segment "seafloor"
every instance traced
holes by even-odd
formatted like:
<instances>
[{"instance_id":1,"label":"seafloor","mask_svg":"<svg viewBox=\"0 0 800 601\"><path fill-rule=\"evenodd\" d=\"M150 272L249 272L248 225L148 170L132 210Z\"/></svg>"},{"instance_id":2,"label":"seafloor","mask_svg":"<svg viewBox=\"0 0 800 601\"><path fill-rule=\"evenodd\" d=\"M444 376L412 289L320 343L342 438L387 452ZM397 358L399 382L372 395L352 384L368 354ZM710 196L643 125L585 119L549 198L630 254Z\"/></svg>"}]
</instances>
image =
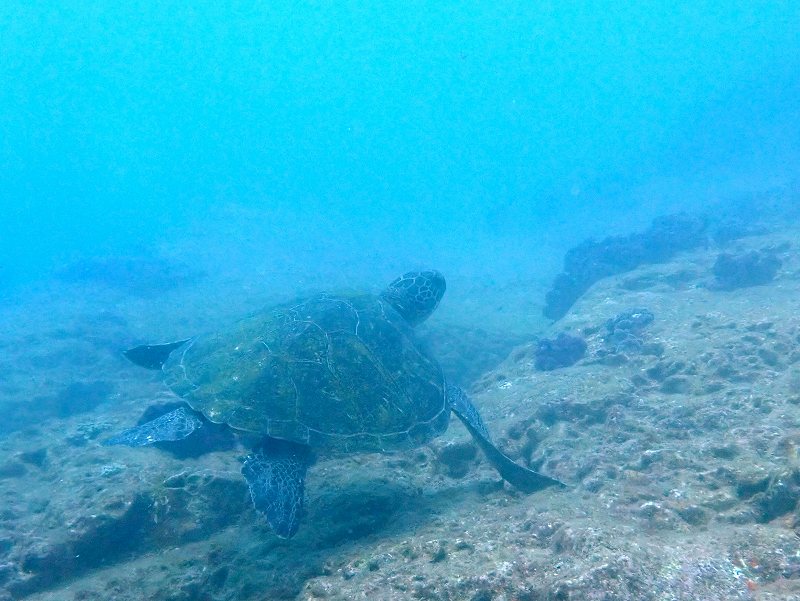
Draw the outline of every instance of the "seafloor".
<instances>
[{"instance_id":1,"label":"seafloor","mask_svg":"<svg viewBox=\"0 0 800 601\"><path fill-rule=\"evenodd\" d=\"M225 313L200 284L141 298L91 281L65 281L7 299L0 309L0 389L4 418L0 427L0 599L197 601L286 599L569 600L752 600L800 599L800 369L800 231L785 230L738 240L725 251L766 250L783 262L772 283L729 290L715 284L712 268L720 250L709 247L597 282L546 335L568 330L587 339L587 355L574 366L544 372L535 370L532 332L518 331L509 340L436 316L425 334L440 351L449 370L460 370L497 441L508 454L572 485L525 496L502 484L458 423L435 443L405 455L320 459L308 476L308 514L297 537L279 541L250 507L236 452L220 451L181 460L159 450L100 446L101 439L134 423L153 402L171 400L157 376L126 364L118 349L163 330L163 340L210 326L200 307L214 301L213 316ZM632 309L650 311L655 319L623 342L610 336L605 321ZM481 322L481 304L476 302L472 323Z\"/></svg>"}]
</instances>

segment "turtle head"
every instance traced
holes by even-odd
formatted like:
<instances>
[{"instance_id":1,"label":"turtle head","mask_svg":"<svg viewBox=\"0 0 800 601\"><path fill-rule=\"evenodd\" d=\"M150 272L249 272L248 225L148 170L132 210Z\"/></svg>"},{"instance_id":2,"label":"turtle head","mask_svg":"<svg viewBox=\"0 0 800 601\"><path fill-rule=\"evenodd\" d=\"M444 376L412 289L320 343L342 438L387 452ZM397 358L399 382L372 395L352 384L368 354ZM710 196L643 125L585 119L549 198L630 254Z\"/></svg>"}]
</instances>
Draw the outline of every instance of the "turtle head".
<instances>
[{"instance_id":1,"label":"turtle head","mask_svg":"<svg viewBox=\"0 0 800 601\"><path fill-rule=\"evenodd\" d=\"M437 271L432 270L428 271L409 272L395 279L382 293L381 297L393 307L410 325L414 326L424 321L431 315L438 305L446 289L445 278Z\"/></svg>"}]
</instances>

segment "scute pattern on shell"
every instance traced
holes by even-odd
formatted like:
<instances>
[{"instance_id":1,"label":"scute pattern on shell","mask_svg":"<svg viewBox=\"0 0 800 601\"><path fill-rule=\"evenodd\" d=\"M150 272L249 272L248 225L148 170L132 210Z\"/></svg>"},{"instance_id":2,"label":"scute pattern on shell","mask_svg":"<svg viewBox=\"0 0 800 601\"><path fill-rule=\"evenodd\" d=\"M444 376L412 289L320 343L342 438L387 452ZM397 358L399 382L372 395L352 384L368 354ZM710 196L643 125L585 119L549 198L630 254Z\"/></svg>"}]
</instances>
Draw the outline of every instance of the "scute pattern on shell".
<instances>
[{"instance_id":1,"label":"scute pattern on shell","mask_svg":"<svg viewBox=\"0 0 800 601\"><path fill-rule=\"evenodd\" d=\"M446 430L449 419L443 374L437 362L426 354L415 341L411 327L385 300L371 295L320 295L260 311L240 320L229 329L193 339L182 352L175 352L164 368L168 385L194 408L212 420L239 429L341 452L391 451L418 446Z\"/></svg>"}]
</instances>

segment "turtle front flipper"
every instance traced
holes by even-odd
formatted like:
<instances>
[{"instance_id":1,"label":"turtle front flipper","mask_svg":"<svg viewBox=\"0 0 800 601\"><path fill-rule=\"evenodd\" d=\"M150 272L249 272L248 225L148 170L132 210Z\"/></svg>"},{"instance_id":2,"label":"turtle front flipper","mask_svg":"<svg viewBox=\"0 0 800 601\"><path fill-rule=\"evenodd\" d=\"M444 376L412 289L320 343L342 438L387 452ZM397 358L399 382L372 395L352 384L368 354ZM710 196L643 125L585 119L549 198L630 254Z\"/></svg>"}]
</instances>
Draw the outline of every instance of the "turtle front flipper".
<instances>
[{"instance_id":1,"label":"turtle front flipper","mask_svg":"<svg viewBox=\"0 0 800 601\"><path fill-rule=\"evenodd\" d=\"M273 531L281 538L288 539L296 533L301 519L304 502L304 485L307 468L309 464L310 448L304 445L275 439L268 439L263 447L246 457L241 470L249 486L251 497L256 510L264 514Z\"/></svg>"},{"instance_id":2,"label":"turtle front flipper","mask_svg":"<svg viewBox=\"0 0 800 601\"><path fill-rule=\"evenodd\" d=\"M567 486L558 480L546 476L517 464L504 454L492 443L487 429L482 420L478 411L461 388L452 385L447 387L447 399L451 409L465 425L488 459L504 480L523 492L530 493L552 486Z\"/></svg>"},{"instance_id":3,"label":"turtle front flipper","mask_svg":"<svg viewBox=\"0 0 800 601\"><path fill-rule=\"evenodd\" d=\"M169 356L173 351L187 343L190 339L181 340L169 343L154 345L144 345L123 351L123 355L133 363L141 367L157 370L162 368Z\"/></svg>"},{"instance_id":4,"label":"turtle front flipper","mask_svg":"<svg viewBox=\"0 0 800 601\"><path fill-rule=\"evenodd\" d=\"M104 446L123 445L134 447L149 445L155 443L181 440L187 437L203 425L203 420L198 414L187 407L182 406L153 420L126 430L104 442Z\"/></svg>"}]
</instances>

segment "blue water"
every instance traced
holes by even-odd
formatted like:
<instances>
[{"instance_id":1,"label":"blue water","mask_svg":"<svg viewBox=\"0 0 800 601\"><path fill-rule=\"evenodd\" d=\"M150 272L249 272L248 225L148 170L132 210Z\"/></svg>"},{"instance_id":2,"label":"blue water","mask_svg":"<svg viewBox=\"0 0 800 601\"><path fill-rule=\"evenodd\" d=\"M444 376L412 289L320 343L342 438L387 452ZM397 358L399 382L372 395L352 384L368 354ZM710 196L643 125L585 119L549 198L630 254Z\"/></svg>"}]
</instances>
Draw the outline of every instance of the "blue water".
<instances>
[{"instance_id":1,"label":"blue water","mask_svg":"<svg viewBox=\"0 0 800 601\"><path fill-rule=\"evenodd\" d=\"M577 594L590 576L607 592L630 575L628 594L685 577L685 591L797 583L790 504L797 504L795 363L798 326L780 301L790 298L798 268L791 234L728 245L800 215L800 0L351 1L0 0L0 601L44 592L84 599L294 598L317 576L372 596L354 566L391 588L434 598L421 573L402 587L391 571L415 561L445 575L448 588L527 578L518 598L537 596L559 578L556 596ZM336 436L428 437L405 372L410 365L429 391L456 383L474 397L477 410L458 391L426 396L441 418L450 399L503 476L528 493L532 483L482 438L488 430L504 451L572 485L539 514L538 499L503 493L484 473L456 483L477 465L474 447L453 444L450 463L434 447L372 468L351 463L309 471L310 515L293 544L276 546L265 521L251 513L236 458L266 443L285 470L283 498L298 508L308 448L259 437L278 432L236 433L238 415L253 414L276 381L276 423L325 438L284 407L291 380L296 415L321 406L322 416L410 416L403 429L331 427ZM234 358L210 354L182 363L185 383L214 398L204 430L174 447L131 450L102 443L147 441L148 427L131 436L119 434L180 404L159 376L124 359L121 350L221 331L248 311L328 286L380 291L399 274L418 269L440 269L448 289L431 320L419 327L418 347L440 361L445 382L431 359L415 364L398 314L398 333L354 302L355 331L369 343L356 359L345 336L351 315L304 316L326 336L306 334L292 316L273 320L297 326L290 337L263 337ZM699 253L670 267L626 275L640 266L665 263L685 251ZM596 282L623 274L600 298L582 298ZM245 465L252 482L270 472L252 458ZM505 537L482 542L481 518ZM257 384L231 384L255 374L266 363ZM501 598L483 589L463 599ZM345 389L374 363L374 375ZM510 515L525 516L525 524L505 524ZM533 371L558 371L549 382ZM524 545L525 561L509 560Z\"/></svg>"},{"instance_id":2,"label":"blue water","mask_svg":"<svg viewBox=\"0 0 800 601\"><path fill-rule=\"evenodd\" d=\"M792 1L666 2L441 2L221 3L32 1L0 2L0 277L7 282L46 278L50 270L85 256L158 254L186 239L229 261L269 253L288 270L312 273L322 261L333 271L434 265L470 274L542 269L552 276L565 249L585 237L630 231L660 214L783 183L796 177L800 142L800 4Z\"/></svg>"}]
</instances>

